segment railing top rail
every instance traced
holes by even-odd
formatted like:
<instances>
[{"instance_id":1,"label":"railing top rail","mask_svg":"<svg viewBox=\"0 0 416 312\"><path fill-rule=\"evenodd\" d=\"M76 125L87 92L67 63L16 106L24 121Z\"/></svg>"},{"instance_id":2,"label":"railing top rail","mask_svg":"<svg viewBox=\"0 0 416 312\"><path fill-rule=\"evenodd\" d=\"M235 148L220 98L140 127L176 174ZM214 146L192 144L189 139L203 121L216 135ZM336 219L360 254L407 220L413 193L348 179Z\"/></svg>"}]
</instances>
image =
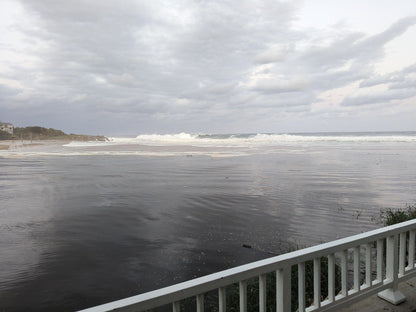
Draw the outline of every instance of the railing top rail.
<instances>
[{"instance_id":1,"label":"railing top rail","mask_svg":"<svg viewBox=\"0 0 416 312\"><path fill-rule=\"evenodd\" d=\"M177 284L120 300L83 310L81 312L96 312L111 311L123 308L123 311L136 310L140 304L140 309L144 310L170 303L225 286L266 273L318 257L324 256L380 239L398 234L409 230L416 229L416 219L381 228L318 245L261 260L201 277Z\"/></svg>"}]
</instances>

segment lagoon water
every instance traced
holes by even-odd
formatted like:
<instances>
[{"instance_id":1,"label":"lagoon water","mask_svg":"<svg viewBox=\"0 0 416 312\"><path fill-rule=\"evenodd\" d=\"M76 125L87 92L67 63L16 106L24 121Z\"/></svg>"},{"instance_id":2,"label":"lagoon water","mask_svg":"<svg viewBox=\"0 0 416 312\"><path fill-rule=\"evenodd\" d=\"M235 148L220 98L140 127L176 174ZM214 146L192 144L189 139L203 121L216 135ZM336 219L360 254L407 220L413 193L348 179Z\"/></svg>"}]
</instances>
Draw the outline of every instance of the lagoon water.
<instances>
[{"instance_id":1,"label":"lagoon water","mask_svg":"<svg viewBox=\"0 0 416 312\"><path fill-rule=\"evenodd\" d=\"M280 253L294 246L308 246L380 227L377 221L381 209L402 207L416 202L416 133L305 134L301 135L156 135L133 138L112 138L110 142L63 143L55 142L40 145L22 146L20 142L14 142L9 150L0 152L0 311L72 311L123 298Z\"/></svg>"}]
</instances>

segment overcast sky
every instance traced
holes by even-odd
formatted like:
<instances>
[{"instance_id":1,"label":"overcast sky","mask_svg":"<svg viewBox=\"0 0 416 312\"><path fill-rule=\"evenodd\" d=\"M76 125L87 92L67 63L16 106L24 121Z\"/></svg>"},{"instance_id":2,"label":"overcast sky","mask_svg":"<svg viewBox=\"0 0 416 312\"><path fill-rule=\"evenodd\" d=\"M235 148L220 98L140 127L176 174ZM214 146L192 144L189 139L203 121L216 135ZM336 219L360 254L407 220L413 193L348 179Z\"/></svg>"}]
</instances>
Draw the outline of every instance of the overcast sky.
<instances>
[{"instance_id":1,"label":"overcast sky","mask_svg":"<svg viewBox=\"0 0 416 312\"><path fill-rule=\"evenodd\" d=\"M416 130L416 2L412 0L353 0L341 1L319 0L292 1L148 0L72 0L68 1L46 0L0 0L0 120L20 126L37 125L61 129L66 132L111 135L137 135L143 133L230 133L348 131Z\"/></svg>"}]
</instances>

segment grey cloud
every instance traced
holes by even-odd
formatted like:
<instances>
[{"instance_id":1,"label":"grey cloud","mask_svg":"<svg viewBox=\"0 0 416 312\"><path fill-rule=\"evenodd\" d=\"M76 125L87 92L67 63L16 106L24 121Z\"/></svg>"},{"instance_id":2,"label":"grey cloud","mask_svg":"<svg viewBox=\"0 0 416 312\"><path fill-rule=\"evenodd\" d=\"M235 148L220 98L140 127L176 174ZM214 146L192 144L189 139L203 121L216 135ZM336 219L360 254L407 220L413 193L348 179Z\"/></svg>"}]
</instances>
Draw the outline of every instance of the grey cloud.
<instances>
[{"instance_id":1,"label":"grey cloud","mask_svg":"<svg viewBox=\"0 0 416 312\"><path fill-rule=\"evenodd\" d=\"M371 105L383 103L388 103L393 100L401 100L410 98L416 96L415 90L389 90L387 91L374 92L366 95L350 96L344 99L341 104L343 106L350 106Z\"/></svg>"},{"instance_id":2,"label":"grey cloud","mask_svg":"<svg viewBox=\"0 0 416 312\"><path fill-rule=\"evenodd\" d=\"M376 35L366 37L361 33L350 33L338 35L339 39L333 41L327 46L311 46L301 49L294 49L286 58L284 62L274 62L267 69L267 79L260 79L255 86L255 91L267 93L271 92L300 91L306 92L313 89L310 102L315 102L316 93L348 85L361 80L361 87L379 84L387 79L391 80L400 73L395 73L388 77L374 77L374 70L372 65L384 55L384 45L401 34L416 23L416 17L411 17L400 20L384 31ZM411 96L412 92L393 92L383 95L353 98L349 97L344 100L343 105L356 105L367 103L376 103L387 102L395 98L402 99ZM396 84L392 84L390 88L404 88L410 86L410 79L404 74L412 72L414 65L404 69L400 79L396 78ZM269 51L265 51L264 54L259 54L256 60L268 61L273 62L273 54ZM301 77L309 83L291 85L291 82L297 77ZM274 77L279 77L278 80L283 84L273 83Z\"/></svg>"},{"instance_id":3,"label":"grey cloud","mask_svg":"<svg viewBox=\"0 0 416 312\"><path fill-rule=\"evenodd\" d=\"M398 82L392 83L389 87L389 89L414 89L416 90L416 79L407 79L409 80ZM416 96L416 91L415 93Z\"/></svg>"},{"instance_id":4,"label":"grey cloud","mask_svg":"<svg viewBox=\"0 0 416 312\"><path fill-rule=\"evenodd\" d=\"M230 83L215 84L205 87L200 87L195 90L185 92L179 95L178 98L183 99L189 99L194 100L203 99L207 100L208 98L213 100L230 96L231 95L235 95L237 86L235 82Z\"/></svg>"},{"instance_id":5,"label":"grey cloud","mask_svg":"<svg viewBox=\"0 0 416 312\"><path fill-rule=\"evenodd\" d=\"M17 95L21 90L17 88L13 88L6 85L0 83L0 98L9 98L9 97Z\"/></svg>"},{"instance_id":6,"label":"grey cloud","mask_svg":"<svg viewBox=\"0 0 416 312\"><path fill-rule=\"evenodd\" d=\"M311 98L313 98L313 94L310 92L292 92L290 93L278 94L273 96L269 96L269 94L259 93L253 93L252 96L245 99L241 98L239 102L235 101L231 107L232 108L238 110L242 109L255 111L253 107L257 108L257 110L261 111L264 109L283 111L292 108L301 107L305 110L310 110Z\"/></svg>"},{"instance_id":7,"label":"grey cloud","mask_svg":"<svg viewBox=\"0 0 416 312\"><path fill-rule=\"evenodd\" d=\"M388 29L381 33L370 37L365 39L358 43L358 45L361 49L372 50L374 46L381 46L399 36L405 32L408 28L416 23L416 16L411 16L409 17L403 18L398 21L389 27Z\"/></svg>"},{"instance_id":8,"label":"grey cloud","mask_svg":"<svg viewBox=\"0 0 416 312\"><path fill-rule=\"evenodd\" d=\"M278 93L293 92L302 91L302 90L306 91L306 89L311 83L306 79L298 77L293 78L285 80L279 79L262 79L251 89L268 93Z\"/></svg>"},{"instance_id":9,"label":"grey cloud","mask_svg":"<svg viewBox=\"0 0 416 312\"><path fill-rule=\"evenodd\" d=\"M366 78L371 75L371 69L367 66L358 66L358 64L355 64L349 68L350 69L331 72L318 72L315 74L313 74L313 89L316 91L322 90L323 91L329 90L340 87L345 86L352 83Z\"/></svg>"},{"instance_id":10,"label":"grey cloud","mask_svg":"<svg viewBox=\"0 0 416 312\"><path fill-rule=\"evenodd\" d=\"M28 108L36 107L38 112L49 118L51 109L55 111L54 120L62 120L63 124L70 126L64 119L72 115L74 123L87 127L89 119L104 129L107 116L126 119L126 128L153 127L152 123L166 123L166 127L174 127L174 121L182 121L197 127L211 117L223 120L239 119L239 113L260 116L308 111L320 92L344 86L360 80L363 86L371 84L374 74L372 66L383 54L385 44L398 36L416 22L414 17L401 20L380 34L368 37L359 32L336 31L336 35L331 39L324 33L312 42L321 40L329 43L325 45L304 44L309 40L307 31L294 30L292 26L301 3L297 1L238 1L217 1L197 2L189 0L167 1L124 1L78 0L65 2L52 0L38 1L20 0L33 21L33 25L18 27L28 40L29 49L23 51L38 60L32 67L24 68L11 64L13 78L22 84L21 94L7 94L16 97L16 102ZM408 88L412 77L410 71L404 79L391 81L390 89ZM348 98L343 105L352 105L353 98ZM135 118L141 119L142 123L133 125ZM359 97L356 103L367 102ZM7 92L0 87L0 95ZM66 109L70 105L71 115Z\"/></svg>"},{"instance_id":11,"label":"grey cloud","mask_svg":"<svg viewBox=\"0 0 416 312\"><path fill-rule=\"evenodd\" d=\"M297 61L301 62L307 69L326 71L330 69L344 66L348 61L358 59L360 52L356 45L359 40L365 36L361 33L351 33L349 34L343 34L340 39L335 40L328 46L311 46L305 51L298 52ZM373 51L380 49L376 46Z\"/></svg>"},{"instance_id":12,"label":"grey cloud","mask_svg":"<svg viewBox=\"0 0 416 312\"><path fill-rule=\"evenodd\" d=\"M284 61L286 58L288 54L293 52L293 46L283 46L285 47L274 48L263 52L257 55L255 58L256 63L262 64L266 64L271 63Z\"/></svg>"},{"instance_id":13,"label":"grey cloud","mask_svg":"<svg viewBox=\"0 0 416 312\"><path fill-rule=\"evenodd\" d=\"M107 76L109 82L122 87L134 87L138 85L138 81L135 78L135 77L130 74L126 73L122 73L124 74L110 74Z\"/></svg>"},{"instance_id":14,"label":"grey cloud","mask_svg":"<svg viewBox=\"0 0 416 312\"><path fill-rule=\"evenodd\" d=\"M405 32L408 28L416 23L416 17L411 17L400 20L384 31L376 35L365 38L363 33L357 33L345 34L339 39L332 42L329 46L323 47L312 47L306 51L298 53L296 61L301 63L306 70L315 71L327 71L338 67L342 67L351 62L353 70L367 70L369 64L373 64L375 60L379 59L383 54L385 44Z\"/></svg>"},{"instance_id":15,"label":"grey cloud","mask_svg":"<svg viewBox=\"0 0 416 312\"><path fill-rule=\"evenodd\" d=\"M390 83L391 81L391 75L387 75L383 76L380 75L376 76L366 79L360 82L359 87L361 88L370 87L382 84Z\"/></svg>"},{"instance_id":16,"label":"grey cloud","mask_svg":"<svg viewBox=\"0 0 416 312\"><path fill-rule=\"evenodd\" d=\"M375 76L368 79L363 80L360 84L360 88L373 87L371 86L383 85L383 84L387 85L389 89L408 89L408 88L412 89L416 88L416 64L403 68L402 70L393 72L388 74Z\"/></svg>"},{"instance_id":17,"label":"grey cloud","mask_svg":"<svg viewBox=\"0 0 416 312\"><path fill-rule=\"evenodd\" d=\"M324 69L331 68L337 65L340 66L344 65L349 60L363 65L370 60L372 64L376 59L383 55L384 45L405 32L408 28L416 23L416 17L408 17L400 20L381 33L365 38L363 34L359 33L353 33L333 42L331 46L307 53L304 57L320 61Z\"/></svg>"}]
</instances>

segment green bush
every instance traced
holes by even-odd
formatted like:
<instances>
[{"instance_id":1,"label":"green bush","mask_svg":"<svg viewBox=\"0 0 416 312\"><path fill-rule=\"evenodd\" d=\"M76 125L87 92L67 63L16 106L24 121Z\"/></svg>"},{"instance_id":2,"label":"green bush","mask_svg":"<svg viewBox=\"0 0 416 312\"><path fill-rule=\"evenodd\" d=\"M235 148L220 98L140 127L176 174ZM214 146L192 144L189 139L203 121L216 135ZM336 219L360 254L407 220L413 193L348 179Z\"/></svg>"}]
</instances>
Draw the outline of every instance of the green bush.
<instances>
[{"instance_id":1,"label":"green bush","mask_svg":"<svg viewBox=\"0 0 416 312\"><path fill-rule=\"evenodd\" d=\"M12 139L12 135L10 133L0 130L0 140L8 140Z\"/></svg>"},{"instance_id":2,"label":"green bush","mask_svg":"<svg viewBox=\"0 0 416 312\"><path fill-rule=\"evenodd\" d=\"M67 136L63 131L50 128L49 129L37 126L31 126L29 127L21 128L17 127L14 129L14 133L17 138L28 139L39 139L46 138L63 137Z\"/></svg>"},{"instance_id":3,"label":"green bush","mask_svg":"<svg viewBox=\"0 0 416 312\"><path fill-rule=\"evenodd\" d=\"M14 137L18 139L27 140L65 140L88 141L107 141L108 139L103 136L95 136L85 135L67 134L60 130L55 129L51 128L47 128L36 126L32 126L28 127L21 128L17 127L14 130Z\"/></svg>"},{"instance_id":4,"label":"green bush","mask_svg":"<svg viewBox=\"0 0 416 312\"><path fill-rule=\"evenodd\" d=\"M407 204L405 208L400 208L395 210L391 209L388 209L381 211L380 216L384 226L387 226L414 219L416 218L416 204L412 205L408 205Z\"/></svg>"}]
</instances>

